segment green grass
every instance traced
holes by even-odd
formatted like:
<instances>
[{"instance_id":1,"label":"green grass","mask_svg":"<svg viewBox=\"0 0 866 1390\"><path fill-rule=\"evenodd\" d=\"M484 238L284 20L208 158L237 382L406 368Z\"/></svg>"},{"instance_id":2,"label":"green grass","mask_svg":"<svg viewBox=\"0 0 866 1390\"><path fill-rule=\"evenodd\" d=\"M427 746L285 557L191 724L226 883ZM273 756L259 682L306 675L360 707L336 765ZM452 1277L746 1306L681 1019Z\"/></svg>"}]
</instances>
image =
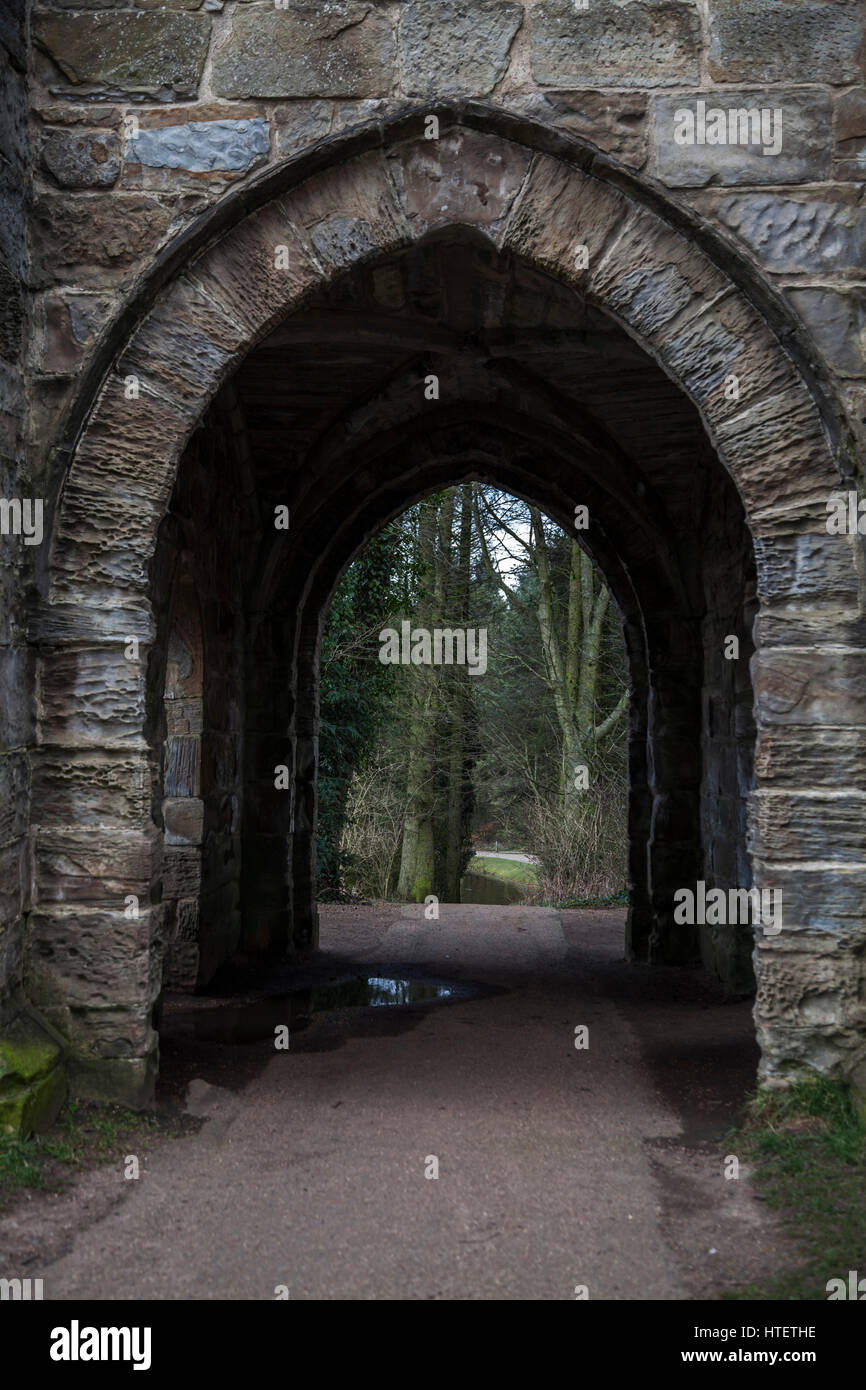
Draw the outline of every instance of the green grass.
<instances>
[{"instance_id":1,"label":"green grass","mask_svg":"<svg viewBox=\"0 0 866 1390\"><path fill-rule=\"evenodd\" d=\"M475 856L469 862L466 873L480 873L514 882L524 886L533 887L537 885L537 865L499 858L495 856Z\"/></svg>"},{"instance_id":2,"label":"green grass","mask_svg":"<svg viewBox=\"0 0 866 1390\"><path fill-rule=\"evenodd\" d=\"M542 904L557 909L590 908L628 906L628 893L626 889L604 897L589 897L583 898L569 897L556 902Z\"/></svg>"},{"instance_id":3,"label":"green grass","mask_svg":"<svg viewBox=\"0 0 866 1390\"><path fill-rule=\"evenodd\" d=\"M60 1190L75 1171L114 1159L121 1160L126 1153L139 1151L143 1141L151 1140L158 1134L177 1132L172 1123L151 1114L130 1111L119 1106L73 1100L67 1103L54 1125L46 1133L25 1140L0 1136L0 1209L9 1204L14 1194L22 1189Z\"/></svg>"},{"instance_id":4,"label":"green grass","mask_svg":"<svg viewBox=\"0 0 866 1390\"><path fill-rule=\"evenodd\" d=\"M847 1087L816 1076L796 1083L784 1092L763 1091L751 1100L743 1126L727 1138L731 1151L754 1164L758 1188L768 1205L780 1211L785 1228L801 1251L803 1263L796 1269L780 1272L766 1288L747 1286L724 1296L735 1299L786 1300L824 1300L830 1278L847 1278L849 1269L858 1269L861 1278L866 1274L866 1123L854 1112Z\"/></svg>"}]
</instances>

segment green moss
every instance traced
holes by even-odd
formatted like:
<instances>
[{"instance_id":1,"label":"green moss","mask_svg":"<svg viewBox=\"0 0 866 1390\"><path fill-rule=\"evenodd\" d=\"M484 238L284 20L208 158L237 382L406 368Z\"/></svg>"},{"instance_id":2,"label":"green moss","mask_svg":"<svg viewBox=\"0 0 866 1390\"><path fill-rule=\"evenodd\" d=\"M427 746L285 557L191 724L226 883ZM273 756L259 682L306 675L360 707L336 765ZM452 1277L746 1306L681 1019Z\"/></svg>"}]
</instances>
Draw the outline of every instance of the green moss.
<instances>
[{"instance_id":1,"label":"green moss","mask_svg":"<svg viewBox=\"0 0 866 1390\"><path fill-rule=\"evenodd\" d=\"M0 1095L12 1090L17 1090L46 1076L57 1064L60 1054L59 1048L50 1042L23 1041L0 1037Z\"/></svg>"}]
</instances>

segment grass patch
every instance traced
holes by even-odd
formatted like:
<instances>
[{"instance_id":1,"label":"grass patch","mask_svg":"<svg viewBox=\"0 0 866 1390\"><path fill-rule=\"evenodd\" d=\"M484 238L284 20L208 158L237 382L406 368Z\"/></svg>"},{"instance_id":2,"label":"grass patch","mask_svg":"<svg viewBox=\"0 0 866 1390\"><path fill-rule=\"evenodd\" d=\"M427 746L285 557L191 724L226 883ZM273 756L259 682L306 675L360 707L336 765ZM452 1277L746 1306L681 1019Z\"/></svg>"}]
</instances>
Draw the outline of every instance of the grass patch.
<instances>
[{"instance_id":1,"label":"grass patch","mask_svg":"<svg viewBox=\"0 0 866 1390\"><path fill-rule=\"evenodd\" d=\"M466 873L480 873L514 882L527 887L536 887L538 877L536 865L492 856L474 856L469 862Z\"/></svg>"},{"instance_id":2,"label":"grass patch","mask_svg":"<svg viewBox=\"0 0 866 1390\"><path fill-rule=\"evenodd\" d=\"M158 1136L170 1136L199 1126L185 1117L169 1118L146 1112L134 1112L119 1106L72 1099L64 1107L56 1122L46 1133L27 1139L0 1137L0 1210L5 1209L20 1189L63 1190L75 1172L114 1160L119 1162L129 1153L141 1154L143 1146Z\"/></svg>"},{"instance_id":3,"label":"grass patch","mask_svg":"<svg viewBox=\"0 0 866 1390\"><path fill-rule=\"evenodd\" d=\"M733 1299L784 1300L825 1300L827 1282L833 1278L847 1279L849 1269L859 1269L861 1278L866 1273L866 1124L854 1111L847 1086L818 1077L800 1080L783 1092L762 1091L750 1101L743 1125L726 1139L732 1151L754 1163L758 1189L768 1205L782 1212L784 1227L802 1250L803 1262L799 1268L780 1274L765 1288L750 1285L722 1296Z\"/></svg>"},{"instance_id":4,"label":"grass patch","mask_svg":"<svg viewBox=\"0 0 866 1390\"><path fill-rule=\"evenodd\" d=\"M604 897L578 897L570 896L555 902L546 902L542 905L558 909L613 907L628 906L628 890L623 890Z\"/></svg>"}]
</instances>

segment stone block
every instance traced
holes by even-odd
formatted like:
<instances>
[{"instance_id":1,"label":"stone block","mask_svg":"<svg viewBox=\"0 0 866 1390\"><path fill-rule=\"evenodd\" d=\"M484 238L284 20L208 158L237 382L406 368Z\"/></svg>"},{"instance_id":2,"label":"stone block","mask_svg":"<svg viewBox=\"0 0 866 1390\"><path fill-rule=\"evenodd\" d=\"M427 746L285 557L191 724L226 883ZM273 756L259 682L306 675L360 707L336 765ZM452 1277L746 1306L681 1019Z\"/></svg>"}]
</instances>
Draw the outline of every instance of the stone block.
<instances>
[{"instance_id":1,"label":"stone block","mask_svg":"<svg viewBox=\"0 0 866 1390\"><path fill-rule=\"evenodd\" d=\"M669 187L701 187L712 184L723 185L819 182L828 176L831 158L832 103L829 92L807 89L753 89L732 91L713 89L687 95L657 95L654 100L653 171ZM678 112L687 111L697 117L698 101L706 102L705 111L725 111L730 135L732 112L781 111L781 149L778 154L764 154L764 143L678 144L674 133L681 128L676 119Z\"/></svg>"},{"instance_id":2,"label":"stone block","mask_svg":"<svg viewBox=\"0 0 866 1390\"><path fill-rule=\"evenodd\" d=\"M539 156L534 162L504 230L503 246L543 269L560 275L576 287L584 286L587 274L578 253L583 246L587 249L589 267L595 266L621 229L632 207L621 193L597 180L578 173L545 156Z\"/></svg>"},{"instance_id":3,"label":"stone block","mask_svg":"<svg viewBox=\"0 0 866 1390\"><path fill-rule=\"evenodd\" d=\"M139 128L126 143L125 161L154 169L168 169L192 172L231 171L246 171L268 156L270 148L269 122L261 116L250 119L199 120L166 127Z\"/></svg>"},{"instance_id":4,"label":"stone block","mask_svg":"<svg viewBox=\"0 0 866 1390\"><path fill-rule=\"evenodd\" d=\"M434 6L427 0L413 0L402 7L400 23L400 70L403 89L410 96L439 96L452 93L479 96L488 95L507 71L512 42L523 21L523 6L513 0L442 0Z\"/></svg>"},{"instance_id":5,"label":"stone block","mask_svg":"<svg viewBox=\"0 0 866 1390\"><path fill-rule=\"evenodd\" d=\"M162 396L189 410L200 406L203 395L212 396L235 355L247 340L246 331L209 299L195 283L182 279L173 285L165 303L156 308L140 327L118 367L121 376L138 375Z\"/></svg>"},{"instance_id":6,"label":"stone block","mask_svg":"<svg viewBox=\"0 0 866 1390\"><path fill-rule=\"evenodd\" d=\"M148 96L158 98L168 90L175 98L196 96L208 49L211 27L210 15L157 12L147 14L128 12L66 15L38 14L32 26L33 43L50 59L60 77L53 80L49 70L41 74L55 92L77 90L89 94Z\"/></svg>"},{"instance_id":7,"label":"stone block","mask_svg":"<svg viewBox=\"0 0 866 1390\"><path fill-rule=\"evenodd\" d=\"M46 296L42 300L38 324L37 366L44 373L69 373L77 370L87 350L93 345L95 338L107 319L112 302L104 296L90 295Z\"/></svg>"},{"instance_id":8,"label":"stone block","mask_svg":"<svg viewBox=\"0 0 866 1390\"><path fill-rule=\"evenodd\" d=\"M99 131L80 134L64 130L55 130L47 133L42 139L40 154L42 166L60 186L72 189L113 186L120 173L120 142L116 134L109 131Z\"/></svg>"},{"instance_id":9,"label":"stone block","mask_svg":"<svg viewBox=\"0 0 866 1390\"><path fill-rule=\"evenodd\" d=\"M408 243L409 235L400 208L396 206L392 188L379 153L362 156L323 176L314 177L301 185L283 200L285 208L295 225L303 229L316 257L330 270L340 271L374 254L399 250Z\"/></svg>"},{"instance_id":10,"label":"stone block","mask_svg":"<svg viewBox=\"0 0 866 1390\"><path fill-rule=\"evenodd\" d=\"M787 648L764 648L753 656L751 666L759 726L796 725L814 725L866 727L866 664L863 653L835 651L827 648L793 653Z\"/></svg>"},{"instance_id":11,"label":"stone block","mask_svg":"<svg viewBox=\"0 0 866 1390\"><path fill-rule=\"evenodd\" d=\"M859 52L863 34L863 10L858 0L761 0L757 6L752 0L709 0L709 74L717 82L772 82L801 81L812 83L846 84L860 79Z\"/></svg>"},{"instance_id":12,"label":"stone block","mask_svg":"<svg viewBox=\"0 0 866 1390\"><path fill-rule=\"evenodd\" d=\"M147 823L151 816L156 782L156 769L147 753L107 753L98 748L88 753L70 749L38 748L32 753L32 820L35 828L69 826L96 827L107 824L135 828Z\"/></svg>"},{"instance_id":13,"label":"stone block","mask_svg":"<svg viewBox=\"0 0 866 1390\"><path fill-rule=\"evenodd\" d=\"M689 0L592 0L587 9L578 9L572 0L542 0L529 11L532 76L541 87L650 87L697 84L700 79L701 27L698 6Z\"/></svg>"},{"instance_id":14,"label":"stone block","mask_svg":"<svg viewBox=\"0 0 866 1390\"><path fill-rule=\"evenodd\" d=\"M866 263L866 211L855 203L852 189L851 196L806 194L794 197L762 192L714 198L711 204L702 202L699 208L715 222L728 229L754 256L765 269L776 272L833 274L846 271L859 271Z\"/></svg>"},{"instance_id":15,"label":"stone block","mask_svg":"<svg viewBox=\"0 0 866 1390\"><path fill-rule=\"evenodd\" d=\"M24 752L6 753L0 752L0 845L7 845L25 836L27 832L30 796L30 772L28 755Z\"/></svg>"},{"instance_id":16,"label":"stone block","mask_svg":"<svg viewBox=\"0 0 866 1390\"><path fill-rule=\"evenodd\" d=\"M291 0L288 8L277 9L271 4L249 4L235 9L231 30L214 55L212 82L216 96L233 98L348 97L384 96L391 93L395 68L395 44L390 15L378 6L353 0L338 0L325 6L304 0Z\"/></svg>"},{"instance_id":17,"label":"stone block","mask_svg":"<svg viewBox=\"0 0 866 1390\"><path fill-rule=\"evenodd\" d=\"M784 871L755 859L755 869L763 882L776 884L782 891L783 932L788 921L792 932L811 932L830 933L837 941L843 937L855 945L861 929L866 893L866 876L861 866L836 863L830 868L823 866L796 868L786 866Z\"/></svg>"},{"instance_id":18,"label":"stone block","mask_svg":"<svg viewBox=\"0 0 866 1390\"><path fill-rule=\"evenodd\" d=\"M331 100L309 100L293 102L276 108L274 112L278 154L282 158L288 158L310 147L332 133L335 105ZM356 109L368 103L358 103L353 105Z\"/></svg>"},{"instance_id":19,"label":"stone block","mask_svg":"<svg viewBox=\"0 0 866 1390\"><path fill-rule=\"evenodd\" d=\"M532 119L561 128L588 142L634 169L644 165L647 153L648 97L642 92L601 93L589 90L570 90L566 89L524 94L504 94L500 99L508 110L522 113Z\"/></svg>"},{"instance_id":20,"label":"stone block","mask_svg":"<svg viewBox=\"0 0 866 1390\"><path fill-rule=\"evenodd\" d=\"M76 1095L142 1109L148 1108L153 1100L158 1066L158 1052L155 1035L145 1056L102 1058L95 1059L79 1055L69 1058L69 1082Z\"/></svg>"},{"instance_id":21,"label":"stone block","mask_svg":"<svg viewBox=\"0 0 866 1390\"><path fill-rule=\"evenodd\" d=\"M688 309L718 298L726 289L726 282L710 261L687 244L650 213L635 211L608 256L590 256L585 281L588 291L611 312L644 337L653 337ZM727 331L727 342L738 350L744 346L741 333L735 336ZM716 364L715 370L723 373L728 365Z\"/></svg>"},{"instance_id":22,"label":"stone block","mask_svg":"<svg viewBox=\"0 0 866 1390\"><path fill-rule=\"evenodd\" d=\"M193 847L166 845L163 854L162 879L163 898L173 900L197 895L201 882L201 847Z\"/></svg>"},{"instance_id":23,"label":"stone block","mask_svg":"<svg viewBox=\"0 0 866 1390\"><path fill-rule=\"evenodd\" d=\"M35 731L34 710L35 656L31 648L19 647L0 647L0 749L10 749L26 746L33 741Z\"/></svg>"},{"instance_id":24,"label":"stone block","mask_svg":"<svg viewBox=\"0 0 866 1390\"><path fill-rule=\"evenodd\" d=\"M397 151L390 162L408 221L417 237L436 228L467 222L484 227L494 237L506 218L523 183L530 162L528 151L520 146L491 140L481 133L459 129L443 131L438 141L420 140Z\"/></svg>"},{"instance_id":25,"label":"stone block","mask_svg":"<svg viewBox=\"0 0 866 1390\"><path fill-rule=\"evenodd\" d=\"M800 860L828 861L843 864L861 864L866 858L866 800L855 792L835 791L812 792L779 790L770 792L761 790L750 793L750 848L754 856L766 862L794 862ZM828 874L828 893L832 876Z\"/></svg>"},{"instance_id":26,"label":"stone block","mask_svg":"<svg viewBox=\"0 0 866 1390\"><path fill-rule=\"evenodd\" d=\"M860 583L856 568L851 537L830 535L820 531L810 534L779 535L771 538L757 537L754 542L757 567L758 594L763 603L788 604L805 600L813 604L837 604L842 601L857 605Z\"/></svg>"},{"instance_id":27,"label":"stone block","mask_svg":"<svg viewBox=\"0 0 866 1390\"><path fill-rule=\"evenodd\" d=\"M143 257L152 256L165 237L173 220L174 209L152 197L130 193L96 194L85 199L72 199L60 193L38 195L34 203L32 232L35 249L34 272L37 285L45 287L74 278L80 284L100 289L117 282Z\"/></svg>"},{"instance_id":28,"label":"stone block","mask_svg":"<svg viewBox=\"0 0 866 1390\"><path fill-rule=\"evenodd\" d=\"M723 457L732 460L755 535L791 530L799 524L804 529L826 515L826 499L837 482L820 421L811 398L801 385L763 399L716 425L717 441ZM710 405L719 403L719 392Z\"/></svg>"},{"instance_id":29,"label":"stone block","mask_svg":"<svg viewBox=\"0 0 866 1390\"><path fill-rule=\"evenodd\" d=\"M847 290L824 288L788 288L786 293L794 308L806 325L830 366L843 376L860 377L866 375L866 288L854 287Z\"/></svg>"},{"instance_id":30,"label":"stone block","mask_svg":"<svg viewBox=\"0 0 866 1390\"><path fill-rule=\"evenodd\" d=\"M155 909L141 908L137 919L126 918L124 912L71 910L32 913L29 924L30 978L36 1003L66 1005L77 1011L84 1009L112 1009L139 999L148 1000L154 997L151 977L156 964L152 958L152 937L163 914L161 907Z\"/></svg>"},{"instance_id":31,"label":"stone block","mask_svg":"<svg viewBox=\"0 0 866 1390\"><path fill-rule=\"evenodd\" d=\"M271 205L252 215L193 265L190 274L229 313L253 333L262 333L284 317L288 306L316 281L319 271L280 207Z\"/></svg>"},{"instance_id":32,"label":"stone block","mask_svg":"<svg viewBox=\"0 0 866 1390\"><path fill-rule=\"evenodd\" d=\"M39 660L39 685L42 708L40 742L68 746L137 744L142 740L145 715L145 662L125 660L123 645L45 651Z\"/></svg>"},{"instance_id":33,"label":"stone block","mask_svg":"<svg viewBox=\"0 0 866 1390\"><path fill-rule=\"evenodd\" d=\"M4 926L8 930L12 929L18 934L21 923L21 917L27 906L28 862L27 854L28 848L27 841L23 839L0 848L0 931Z\"/></svg>"},{"instance_id":34,"label":"stone block","mask_svg":"<svg viewBox=\"0 0 866 1390\"><path fill-rule=\"evenodd\" d=\"M201 742L199 737L187 735L171 735L165 741L165 787L166 795L173 798L198 796L200 785Z\"/></svg>"},{"instance_id":35,"label":"stone block","mask_svg":"<svg viewBox=\"0 0 866 1390\"><path fill-rule=\"evenodd\" d=\"M160 844L155 826L146 831L119 831L112 828L46 828L35 835L35 884L34 899L41 905L53 903L115 910L121 920L126 897L135 895L139 900L141 913L145 911L158 863ZM128 922L124 931L132 930Z\"/></svg>"},{"instance_id":36,"label":"stone block","mask_svg":"<svg viewBox=\"0 0 866 1390\"><path fill-rule=\"evenodd\" d=\"M837 100L835 108L833 178L862 182L866 173L866 86L860 86L842 94Z\"/></svg>"},{"instance_id":37,"label":"stone block","mask_svg":"<svg viewBox=\"0 0 866 1390\"><path fill-rule=\"evenodd\" d=\"M176 799L168 798L163 801L163 814L165 825L165 840L167 845L200 845L203 836L204 804L202 800L190 797Z\"/></svg>"}]
</instances>

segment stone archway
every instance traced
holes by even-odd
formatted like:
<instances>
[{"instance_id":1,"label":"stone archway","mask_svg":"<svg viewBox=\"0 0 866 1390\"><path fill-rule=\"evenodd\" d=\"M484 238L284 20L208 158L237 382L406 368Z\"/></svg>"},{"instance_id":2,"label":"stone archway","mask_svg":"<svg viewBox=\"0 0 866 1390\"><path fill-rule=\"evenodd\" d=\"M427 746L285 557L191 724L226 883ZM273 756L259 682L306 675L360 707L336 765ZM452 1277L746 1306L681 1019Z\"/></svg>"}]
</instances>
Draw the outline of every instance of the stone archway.
<instances>
[{"instance_id":1,"label":"stone archway","mask_svg":"<svg viewBox=\"0 0 866 1390\"><path fill-rule=\"evenodd\" d=\"M111 943L119 973L102 1006L76 1000L74 972L41 971L38 950L30 961L33 996L72 1038L81 1084L113 1094L145 1095L154 1071L152 944L162 932L160 841L147 797L104 797L99 820L90 817L98 746L98 784L152 784L145 671L122 659L122 642L130 633L153 640L148 568L187 440L224 381L267 334L322 287L355 268L397 255L447 229L466 228L501 254L549 275L615 322L695 406L710 446L732 480L753 543L760 610L753 663L757 784L750 803L750 846L756 884L783 888L786 931L756 944L757 1020L765 1078L811 1065L850 1076L861 1061L863 935L855 914L864 899L863 822L851 820L857 794L845 792L864 714L864 692L850 647L862 610L862 584L849 538L827 535L825 502L841 480L826 430L833 417L798 353L796 333L784 312L709 234L683 229L683 216L580 144L475 108L443 115L439 141L421 139L418 115L321 147L306 161L262 180L169 254L136 310L132 305L106 346L103 382L96 363L70 421L70 460L57 508L43 597L50 635L40 651L43 742L63 744L75 769L68 824L58 825L35 810L37 919L43 943L60 930ZM286 833L300 817L309 838L315 767L313 713L296 706L298 668L313 663L317 616L349 551L348 543L310 584L292 634L293 801L283 811ZM671 709L693 720L696 692L674 661L665 672L660 629L647 694L655 763L682 730ZM288 733L264 718L246 789L287 752ZM666 786L651 789L650 821L676 823L689 813ZM120 906L127 891L147 905L133 931ZM287 922L293 906L278 878L273 914ZM310 889L296 848L294 885ZM653 912L674 880L660 873ZM67 879L57 865L65 857L75 861ZM668 828L670 852L682 841Z\"/></svg>"}]
</instances>

